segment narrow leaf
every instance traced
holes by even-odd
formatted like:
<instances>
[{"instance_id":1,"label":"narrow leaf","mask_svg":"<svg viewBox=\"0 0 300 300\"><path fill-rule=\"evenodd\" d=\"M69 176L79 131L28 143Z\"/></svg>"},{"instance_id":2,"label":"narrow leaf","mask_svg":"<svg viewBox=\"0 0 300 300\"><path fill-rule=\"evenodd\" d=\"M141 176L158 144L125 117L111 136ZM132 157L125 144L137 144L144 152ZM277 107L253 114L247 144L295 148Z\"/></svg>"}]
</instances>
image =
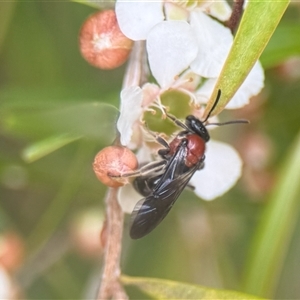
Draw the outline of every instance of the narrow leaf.
<instances>
[{"instance_id":1,"label":"narrow leaf","mask_svg":"<svg viewBox=\"0 0 300 300\"><path fill-rule=\"evenodd\" d=\"M22 157L26 162L30 163L35 161L49 154L70 143L79 139L81 137L69 136L71 135L62 134L64 135L53 136L43 140L37 142L31 145L24 149L22 153Z\"/></svg>"},{"instance_id":2,"label":"narrow leaf","mask_svg":"<svg viewBox=\"0 0 300 300\"><path fill-rule=\"evenodd\" d=\"M3 115L2 121L4 129L11 133L24 136L28 136L37 140L43 139L49 136L57 136L67 134L74 137L82 136L82 137L95 140L100 141L104 144L108 144L112 142L115 137L116 131L116 123L118 111L114 106L103 103L92 103L87 103L60 105L33 108L19 106L9 109Z\"/></svg>"},{"instance_id":3,"label":"narrow leaf","mask_svg":"<svg viewBox=\"0 0 300 300\"><path fill-rule=\"evenodd\" d=\"M72 200L73 202L82 182L82 178L85 176L83 171L90 162L90 158L95 154L95 148L93 143L87 143L83 141L79 141L77 150L73 156L65 175L58 190L55 190L55 195L48 206L40 216L39 220L27 239L26 242L28 249L35 247L40 246L42 241L46 241L55 231L64 219L69 211Z\"/></svg>"},{"instance_id":4,"label":"narrow leaf","mask_svg":"<svg viewBox=\"0 0 300 300\"><path fill-rule=\"evenodd\" d=\"M152 297L156 299L196 299L200 300L203 299L207 300L226 299L262 299L254 296L233 291L225 290L219 290L196 285L173 281L160 279L156 278L146 278L134 277L122 276L121 281L126 285L131 285L135 286L145 293Z\"/></svg>"},{"instance_id":5,"label":"narrow leaf","mask_svg":"<svg viewBox=\"0 0 300 300\"><path fill-rule=\"evenodd\" d=\"M289 0L283 0L279 1L249 1L245 10L232 47L219 77L207 106L205 114L207 114L213 105L219 89L222 91L222 96L218 104L213 113L215 115L222 111L226 105L230 100L241 85L266 46L288 5Z\"/></svg>"},{"instance_id":6,"label":"narrow leaf","mask_svg":"<svg viewBox=\"0 0 300 300\"><path fill-rule=\"evenodd\" d=\"M274 188L264 212L261 217L261 221L257 228L252 245L249 251L248 263L245 274L244 291L264 296L270 296L278 280L290 241L300 210L300 204L299 200L300 190L300 132L295 143L289 153L287 153L286 159L279 174L277 184L274 185Z\"/></svg>"}]
</instances>

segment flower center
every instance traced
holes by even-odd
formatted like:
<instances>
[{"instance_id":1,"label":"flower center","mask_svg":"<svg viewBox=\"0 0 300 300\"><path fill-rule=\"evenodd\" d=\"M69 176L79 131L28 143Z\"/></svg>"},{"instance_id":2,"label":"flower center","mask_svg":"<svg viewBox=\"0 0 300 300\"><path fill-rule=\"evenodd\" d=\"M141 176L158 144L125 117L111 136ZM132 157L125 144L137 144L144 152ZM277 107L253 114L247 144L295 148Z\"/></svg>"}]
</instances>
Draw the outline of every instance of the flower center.
<instances>
[{"instance_id":1,"label":"flower center","mask_svg":"<svg viewBox=\"0 0 300 300\"><path fill-rule=\"evenodd\" d=\"M167 109L167 112L184 121L187 115L192 114L194 108L190 104L190 96L182 91L174 90L169 90L165 92L160 96L160 101L162 105ZM178 131L178 127L174 124L166 119L162 112L158 107L152 106L150 111L146 111L143 116L143 118L147 124L150 130L169 135L173 134L176 131Z\"/></svg>"}]
</instances>

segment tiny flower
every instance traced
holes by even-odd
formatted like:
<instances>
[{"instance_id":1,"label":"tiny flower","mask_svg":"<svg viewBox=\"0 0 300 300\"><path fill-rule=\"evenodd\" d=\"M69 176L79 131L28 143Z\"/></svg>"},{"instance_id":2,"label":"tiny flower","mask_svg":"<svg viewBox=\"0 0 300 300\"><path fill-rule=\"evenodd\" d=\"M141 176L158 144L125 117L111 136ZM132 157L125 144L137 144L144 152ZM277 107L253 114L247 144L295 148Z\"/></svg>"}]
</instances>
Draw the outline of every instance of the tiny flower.
<instances>
[{"instance_id":1,"label":"tiny flower","mask_svg":"<svg viewBox=\"0 0 300 300\"><path fill-rule=\"evenodd\" d=\"M209 1L195 2L191 1L176 3L162 1L148 2L128 2L118 0L116 4L116 14L121 31L129 38L136 41L145 40L149 65L156 83L148 82L140 86L131 85L124 87L121 93L121 100L120 115L117 125L122 145L126 146L140 154L139 162L147 162L159 159L157 152L157 144L149 131L155 130L160 134L165 131L168 142L172 140L172 134L176 134L180 129L174 125L171 130L165 130L170 122L162 119L159 115L165 116L165 111L170 110L173 115L180 119L184 118L189 114L193 114L201 120L203 109L211 94L233 42L233 37L229 29L210 16L225 22L230 16L231 10L226 1L213 2ZM207 144L205 155L205 167L195 173L190 182L195 188L195 194L205 200L211 200L224 194L235 184L241 175L242 161L234 148L229 145L211 140ZM249 98L259 93L263 86L264 74L261 66L258 61L245 81L229 103L226 108L230 109L242 107L249 102ZM131 212L135 204L142 197L128 185L121 188L119 192L119 200L124 212Z\"/></svg>"},{"instance_id":2,"label":"tiny flower","mask_svg":"<svg viewBox=\"0 0 300 300\"><path fill-rule=\"evenodd\" d=\"M230 9L227 3L223 1L218 5L209 1L205 1L197 6L193 9L183 5L179 7L171 3L162 1L152 2L128 2L119 0L116 4L116 14L121 31L127 36L135 41L140 40L146 40L149 64L153 75L161 87L165 88L169 87L178 75L189 67L196 73L205 77L217 77L225 60L231 46L233 38L229 29L225 27L220 23L214 20L202 11L213 13L222 20L228 19ZM165 10L165 21L163 17L163 9L165 6L169 8ZM185 9L185 14L181 12Z\"/></svg>"}]
</instances>

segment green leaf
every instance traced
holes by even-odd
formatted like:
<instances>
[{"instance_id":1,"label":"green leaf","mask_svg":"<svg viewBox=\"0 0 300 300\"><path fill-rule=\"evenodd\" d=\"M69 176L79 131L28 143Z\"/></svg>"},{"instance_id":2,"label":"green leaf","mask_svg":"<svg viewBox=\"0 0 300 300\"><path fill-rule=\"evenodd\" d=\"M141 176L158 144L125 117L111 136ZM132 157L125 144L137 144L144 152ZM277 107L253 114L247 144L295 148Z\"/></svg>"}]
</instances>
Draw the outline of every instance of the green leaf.
<instances>
[{"instance_id":1,"label":"green leaf","mask_svg":"<svg viewBox=\"0 0 300 300\"><path fill-rule=\"evenodd\" d=\"M79 139L80 137L71 136L66 134L62 134L64 135L53 136L43 140L37 142L32 144L23 150L22 155L22 157L25 161L30 163L35 161L49 154L70 143Z\"/></svg>"},{"instance_id":2,"label":"green leaf","mask_svg":"<svg viewBox=\"0 0 300 300\"><path fill-rule=\"evenodd\" d=\"M122 276L121 281L126 285L132 285L138 287L142 291L152 297L156 299L203 299L207 300L226 299L262 299L254 296L233 291L225 290L219 290L196 285L173 281L154 278L146 278L134 277Z\"/></svg>"},{"instance_id":3,"label":"green leaf","mask_svg":"<svg viewBox=\"0 0 300 300\"><path fill-rule=\"evenodd\" d=\"M256 233L254 237L252 245L249 250L249 257L247 260L247 266L245 274L244 291L264 296L270 296L276 284L280 274L290 241L292 235L300 212L300 203L299 199L300 193L300 132L290 152L286 156L286 161L284 162L273 190L264 212L261 217L261 221L256 229Z\"/></svg>"},{"instance_id":4,"label":"green leaf","mask_svg":"<svg viewBox=\"0 0 300 300\"><path fill-rule=\"evenodd\" d=\"M278 27L275 32L262 55L260 60L263 66L263 67L267 68L274 67L288 58L295 55L300 55L300 22L295 22L291 23L281 23Z\"/></svg>"},{"instance_id":5,"label":"green leaf","mask_svg":"<svg viewBox=\"0 0 300 300\"><path fill-rule=\"evenodd\" d=\"M116 136L115 124L117 119L118 111L115 107L104 103L99 103L88 103L61 105L46 105L46 107L27 107L17 106L6 111L2 112L3 116L1 121L4 129L9 132L23 136L28 136L38 140L51 136L58 136L67 134L72 137L82 137L95 140L100 141L104 144L110 144Z\"/></svg>"},{"instance_id":6,"label":"green leaf","mask_svg":"<svg viewBox=\"0 0 300 300\"><path fill-rule=\"evenodd\" d=\"M221 98L213 113L215 115L222 111L226 105L230 100L241 85L260 56L267 44L278 24L289 3L289 0L283 0L279 1L249 1L244 12L242 19L229 54L217 82L206 109L205 114L209 112L215 101L219 88L222 92Z\"/></svg>"}]
</instances>

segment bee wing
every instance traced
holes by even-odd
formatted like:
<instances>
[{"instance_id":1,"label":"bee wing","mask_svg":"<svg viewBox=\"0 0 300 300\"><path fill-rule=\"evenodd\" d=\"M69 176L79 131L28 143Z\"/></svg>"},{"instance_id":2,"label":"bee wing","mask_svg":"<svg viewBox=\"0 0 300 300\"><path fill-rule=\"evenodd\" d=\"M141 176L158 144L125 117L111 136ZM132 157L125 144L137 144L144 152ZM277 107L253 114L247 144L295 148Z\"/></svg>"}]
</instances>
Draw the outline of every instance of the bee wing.
<instances>
[{"instance_id":1,"label":"bee wing","mask_svg":"<svg viewBox=\"0 0 300 300\"><path fill-rule=\"evenodd\" d=\"M156 193L144 198L137 203L135 207L131 216L131 223L130 234L131 238L136 239L140 238L146 235L152 231L166 216L185 187L194 173L198 169L194 168L188 172L174 179L164 183L161 189L157 190Z\"/></svg>"},{"instance_id":2,"label":"bee wing","mask_svg":"<svg viewBox=\"0 0 300 300\"><path fill-rule=\"evenodd\" d=\"M182 144L177 151L166 167L165 171L155 188L152 194L139 201L136 205L131 216L131 225L130 234L131 238L136 239L143 237L149 233L164 219L183 190L188 183L190 179L197 170L198 166L196 165L191 168L187 168L184 162L185 160L186 146Z\"/></svg>"}]
</instances>

